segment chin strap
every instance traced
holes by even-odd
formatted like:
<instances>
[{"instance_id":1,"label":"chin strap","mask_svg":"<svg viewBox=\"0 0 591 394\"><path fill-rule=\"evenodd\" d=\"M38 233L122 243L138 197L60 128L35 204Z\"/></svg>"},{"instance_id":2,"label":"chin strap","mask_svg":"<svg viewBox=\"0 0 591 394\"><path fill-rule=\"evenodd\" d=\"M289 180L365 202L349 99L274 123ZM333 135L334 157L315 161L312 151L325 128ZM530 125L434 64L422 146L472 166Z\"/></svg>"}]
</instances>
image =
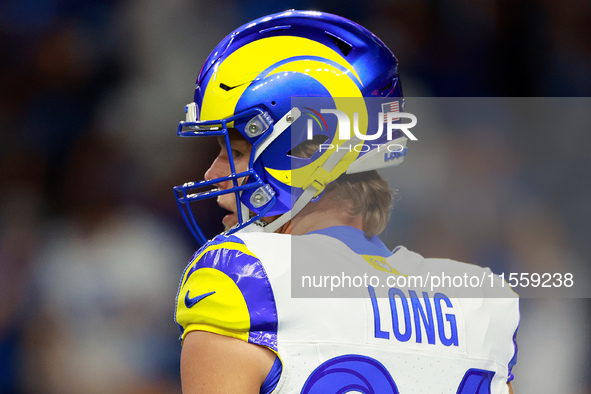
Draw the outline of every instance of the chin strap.
<instances>
[{"instance_id":1,"label":"chin strap","mask_svg":"<svg viewBox=\"0 0 591 394\"><path fill-rule=\"evenodd\" d=\"M330 172L339 164L346 154L350 152L349 148L356 145L362 141L358 138L354 137L338 147L340 148L330 156L322 166L318 167L308 182L303 193L295 202L291 210L286 212L264 227L264 232L268 233L272 233L276 231L298 214L314 197L320 194L333 179L331 179Z\"/></svg>"}]
</instances>

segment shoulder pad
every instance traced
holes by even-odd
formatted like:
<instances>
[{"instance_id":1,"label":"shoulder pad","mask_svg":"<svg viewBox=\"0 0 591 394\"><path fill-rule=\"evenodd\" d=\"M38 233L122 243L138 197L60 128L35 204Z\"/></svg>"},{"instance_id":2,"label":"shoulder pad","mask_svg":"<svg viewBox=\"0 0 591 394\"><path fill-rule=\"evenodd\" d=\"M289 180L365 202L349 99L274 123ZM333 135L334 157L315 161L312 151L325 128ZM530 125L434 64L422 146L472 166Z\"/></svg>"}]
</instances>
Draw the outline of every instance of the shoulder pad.
<instances>
[{"instance_id":1,"label":"shoulder pad","mask_svg":"<svg viewBox=\"0 0 591 394\"><path fill-rule=\"evenodd\" d=\"M273 292L266 272L261 262L247 247L243 240L235 236L226 236L220 235L204 245L192 258L182 276L176 300L175 320L181 331L181 341L189 331L201 330L236 338L268 347L277 352L277 312Z\"/></svg>"}]
</instances>

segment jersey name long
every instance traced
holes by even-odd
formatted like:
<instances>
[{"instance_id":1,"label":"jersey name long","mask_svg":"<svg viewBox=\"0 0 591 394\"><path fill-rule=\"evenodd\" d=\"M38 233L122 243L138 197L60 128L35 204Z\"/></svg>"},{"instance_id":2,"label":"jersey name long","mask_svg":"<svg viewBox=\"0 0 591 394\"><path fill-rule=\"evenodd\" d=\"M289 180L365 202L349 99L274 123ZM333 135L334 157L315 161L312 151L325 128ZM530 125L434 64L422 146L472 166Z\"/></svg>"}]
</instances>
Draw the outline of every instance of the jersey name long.
<instances>
[{"instance_id":1,"label":"jersey name long","mask_svg":"<svg viewBox=\"0 0 591 394\"><path fill-rule=\"evenodd\" d=\"M278 383L272 393L334 393L341 392L380 393L508 393L507 382L512 379L511 369L516 359L515 335L519 321L518 298L508 289L491 293L486 287L468 297L460 296L450 287L436 289L399 285L401 281L387 281L391 276L464 275L492 278L490 270L445 259L426 259L400 246L392 254L371 247L351 248L350 242L323 234L296 236L276 234L250 233L216 237L197 252L183 273L178 293L175 317L183 338L191 331L202 330L232 337L270 348L280 357L282 368ZM339 278L339 289L334 289L335 278Z\"/></svg>"}]
</instances>

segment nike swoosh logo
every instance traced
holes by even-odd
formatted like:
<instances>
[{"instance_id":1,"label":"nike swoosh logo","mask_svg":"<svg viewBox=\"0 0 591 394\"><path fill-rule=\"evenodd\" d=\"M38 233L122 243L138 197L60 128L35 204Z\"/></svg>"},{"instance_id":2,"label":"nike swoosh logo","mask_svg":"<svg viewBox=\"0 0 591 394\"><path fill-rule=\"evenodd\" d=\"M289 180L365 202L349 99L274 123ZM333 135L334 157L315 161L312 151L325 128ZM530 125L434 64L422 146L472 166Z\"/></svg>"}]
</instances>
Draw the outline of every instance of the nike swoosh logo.
<instances>
[{"instance_id":1,"label":"nike swoosh logo","mask_svg":"<svg viewBox=\"0 0 591 394\"><path fill-rule=\"evenodd\" d=\"M207 293L194 297L190 297L189 294L189 290L188 290L185 296L185 300L184 300L186 308L190 308L205 298L215 293L215 291L214 291Z\"/></svg>"},{"instance_id":2,"label":"nike swoosh logo","mask_svg":"<svg viewBox=\"0 0 591 394\"><path fill-rule=\"evenodd\" d=\"M219 87L224 90L227 91L229 91L238 87L246 84L250 82L244 82L234 86L229 86L223 83L220 83Z\"/></svg>"}]
</instances>

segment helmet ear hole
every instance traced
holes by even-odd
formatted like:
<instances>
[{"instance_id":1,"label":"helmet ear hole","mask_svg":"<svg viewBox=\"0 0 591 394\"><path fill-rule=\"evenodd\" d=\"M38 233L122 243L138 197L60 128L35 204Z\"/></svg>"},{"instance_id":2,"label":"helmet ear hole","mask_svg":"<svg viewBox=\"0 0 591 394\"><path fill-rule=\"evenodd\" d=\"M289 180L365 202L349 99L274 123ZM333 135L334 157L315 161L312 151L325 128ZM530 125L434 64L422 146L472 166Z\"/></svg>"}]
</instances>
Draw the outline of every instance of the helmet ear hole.
<instances>
[{"instance_id":1,"label":"helmet ear hole","mask_svg":"<svg viewBox=\"0 0 591 394\"><path fill-rule=\"evenodd\" d=\"M276 104L275 100L274 102L273 100L271 103L272 106L275 106Z\"/></svg>"}]
</instances>

